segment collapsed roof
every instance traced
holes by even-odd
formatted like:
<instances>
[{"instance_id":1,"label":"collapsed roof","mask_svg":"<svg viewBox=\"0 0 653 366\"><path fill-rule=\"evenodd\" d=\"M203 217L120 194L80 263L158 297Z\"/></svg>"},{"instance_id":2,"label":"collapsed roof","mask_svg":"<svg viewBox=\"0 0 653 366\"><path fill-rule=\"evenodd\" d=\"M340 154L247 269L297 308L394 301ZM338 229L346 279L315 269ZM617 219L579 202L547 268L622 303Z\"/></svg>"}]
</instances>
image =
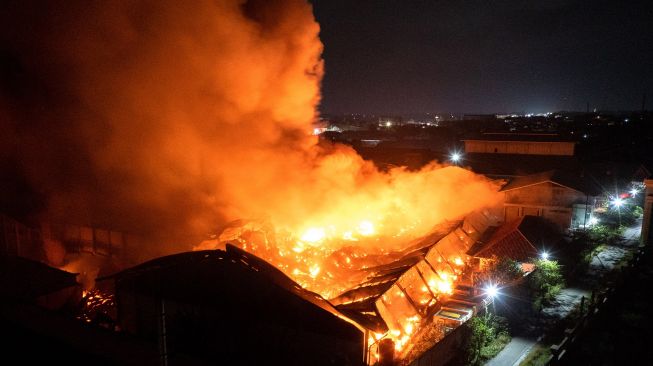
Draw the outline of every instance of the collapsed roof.
<instances>
[{"instance_id":1,"label":"collapsed roof","mask_svg":"<svg viewBox=\"0 0 653 366\"><path fill-rule=\"evenodd\" d=\"M331 300L337 309L367 328L376 332L384 333L390 329L404 329L403 320L416 317L421 318L426 317L429 309L442 300L442 296L453 289L443 287L451 277L455 278L461 275L465 265L470 259L466 253L487 229L498 224L498 218L486 210L469 214L461 224L444 236L429 242L422 249L409 253L399 260L389 264L370 269L372 274L363 282L350 290Z\"/></svg>"}]
</instances>

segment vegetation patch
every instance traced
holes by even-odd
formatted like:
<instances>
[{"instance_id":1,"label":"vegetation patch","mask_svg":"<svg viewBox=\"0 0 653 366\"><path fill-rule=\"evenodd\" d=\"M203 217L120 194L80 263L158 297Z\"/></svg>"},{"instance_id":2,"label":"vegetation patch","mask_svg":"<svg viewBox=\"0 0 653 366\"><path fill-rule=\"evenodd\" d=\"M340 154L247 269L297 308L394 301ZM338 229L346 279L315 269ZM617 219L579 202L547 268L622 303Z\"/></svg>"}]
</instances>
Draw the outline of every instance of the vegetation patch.
<instances>
[{"instance_id":1,"label":"vegetation patch","mask_svg":"<svg viewBox=\"0 0 653 366\"><path fill-rule=\"evenodd\" d=\"M520 364L520 366L542 366L547 365L551 355L550 349L548 345L542 345L538 343L532 348L524 360Z\"/></svg>"},{"instance_id":2,"label":"vegetation patch","mask_svg":"<svg viewBox=\"0 0 653 366\"><path fill-rule=\"evenodd\" d=\"M467 351L467 365L481 365L497 355L511 340L507 327L506 319L487 312L485 315L477 316L472 318L466 324L470 329L470 336L468 340Z\"/></svg>"},{"instance_id":3,"label":"vegetation patch","mask_svg":"<svg viewBox=\"0 0 653 366\"><path fill-rule=\"evenodd\" d=\"M534 309L539 311L542 307L551 303L564 286L564 280L561 271L561 267L555 260L548 260L540 259L534 261L536 266L535 271L530 275L528 280L529 286L532 292Z\"/></svg>"}]
</instances>

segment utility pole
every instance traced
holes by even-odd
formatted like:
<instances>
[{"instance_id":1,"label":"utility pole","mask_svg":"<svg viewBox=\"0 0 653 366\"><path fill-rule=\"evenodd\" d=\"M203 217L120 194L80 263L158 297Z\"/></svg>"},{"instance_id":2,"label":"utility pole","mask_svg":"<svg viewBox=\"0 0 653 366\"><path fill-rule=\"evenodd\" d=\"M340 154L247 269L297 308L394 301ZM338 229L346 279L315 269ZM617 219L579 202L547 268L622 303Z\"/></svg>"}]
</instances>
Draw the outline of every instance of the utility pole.
<instances>
[{"instance_id":1,"label":"utility pole","mask_svg":"<svg viewBox=\"0 0 653 366\"><path fill-rule=\"evenodd\" d=\"M646 111L646 93L643 93L642 100L641 111L643 115Z\"/></svg>"}]
</instances>

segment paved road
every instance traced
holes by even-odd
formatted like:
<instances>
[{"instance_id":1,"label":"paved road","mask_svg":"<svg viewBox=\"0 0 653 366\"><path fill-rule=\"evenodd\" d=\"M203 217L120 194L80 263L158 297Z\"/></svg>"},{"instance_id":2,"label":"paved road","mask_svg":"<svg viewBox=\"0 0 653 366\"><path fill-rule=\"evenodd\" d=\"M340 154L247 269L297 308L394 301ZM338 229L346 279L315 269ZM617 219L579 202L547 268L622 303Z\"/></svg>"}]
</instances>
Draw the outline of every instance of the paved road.
<instances>
[{"instance_id":1,"label":"paved road","mask_svg":"<svg viewBox=\"0 0 653 366\"><path fill-rule=\"evenodd\" d=\"M624 232L624 237L627 241L631 241L638 242L640 238L642 222L642 217L635 222L635 224L630 227L626 228Z\"/></svg>"},{"instance_id":2,"label":"paved road","mask_svg":"<svg viewBox=\"0 0 653 366\"><path fill-rule=\"evenodd\" d=\"M537 343L537 339L532 337L514 336L509 344L496 356L485 364L488 366L517 366L526 357L533 346ZM579 302L582 296L589 297L589 290L584 288L569 288L563 289L552 306L542 311L551 317L564 318L574 306ZM624 231L625 244L628 246L638 243L641 229L641 218L635 224ZM603 261L609 263L613 259L606 255L614 251L621 251L614 256L620 258L626 253L622 248L614 247L604 248ZM601 266L604 267L605 263L601 262ZM610 265L609 269L613 268Z\"/></svg>"},{"instance_id":3,"label":"paved road","mask_svg":"<svg viewBox=\"0 0 653 366\"><path fill-rule=\"evenodd\" d=\"M486 366L509 366L518 365L527 354L533 346L537 343L537 339L534 338L522 337L517 336L512 338L511 342L496 356L487 363Z\"/></svg>"}]
</instances>

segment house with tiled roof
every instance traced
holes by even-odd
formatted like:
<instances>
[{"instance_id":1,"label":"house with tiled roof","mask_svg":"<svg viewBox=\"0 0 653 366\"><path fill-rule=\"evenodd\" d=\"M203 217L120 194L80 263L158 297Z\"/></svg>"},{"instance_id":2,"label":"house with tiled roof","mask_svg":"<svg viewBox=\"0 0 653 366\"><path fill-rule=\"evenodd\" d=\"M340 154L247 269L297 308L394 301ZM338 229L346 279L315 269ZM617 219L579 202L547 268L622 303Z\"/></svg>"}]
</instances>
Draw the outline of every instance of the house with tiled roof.
<instances>
[{"instance_id":1,"label":"house with tiled roof","mask_svg":"<svg viewBox=\"0 0 653 366\"><path fill-rule=\"evenodd\" d=\"M554 251L562 239L562 235L557 227L547 220L541 217L531 216L523 216L505 223L492 232L485 241L479 241L466 253L471 256L484 259L501 258L509 258L521 262L528 262L532 259L538 257L540 253Z\"/></svg>"}]
</instances>

